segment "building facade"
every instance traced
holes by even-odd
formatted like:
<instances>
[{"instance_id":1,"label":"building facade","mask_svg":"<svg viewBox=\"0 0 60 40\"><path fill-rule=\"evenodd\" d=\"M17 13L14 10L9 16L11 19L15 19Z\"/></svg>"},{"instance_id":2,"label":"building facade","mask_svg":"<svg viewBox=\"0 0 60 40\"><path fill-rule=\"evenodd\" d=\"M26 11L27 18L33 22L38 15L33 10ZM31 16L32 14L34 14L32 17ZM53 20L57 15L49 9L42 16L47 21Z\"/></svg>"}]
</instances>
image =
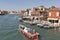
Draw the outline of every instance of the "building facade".
<instances>
[{"instance_id":1,"label":"building facade","mask_svg":"<svg viewBox=\"0 0 60 40\"><path fill-rule=\"evenodd\" d=\"M55 9L50 9L48 15L48 19L46 19L54 25L54 27L60 26L60 8L53 8Z\"/></svg>"}]
</instances>

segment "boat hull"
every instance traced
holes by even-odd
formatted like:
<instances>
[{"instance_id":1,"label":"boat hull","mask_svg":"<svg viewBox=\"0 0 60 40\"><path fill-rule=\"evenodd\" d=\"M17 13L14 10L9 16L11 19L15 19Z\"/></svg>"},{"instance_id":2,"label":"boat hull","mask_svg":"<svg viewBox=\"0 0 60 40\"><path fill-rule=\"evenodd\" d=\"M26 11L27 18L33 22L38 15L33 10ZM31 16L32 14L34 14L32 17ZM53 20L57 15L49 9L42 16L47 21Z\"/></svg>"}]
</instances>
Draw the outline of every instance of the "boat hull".
<instances>
[{"instance_id":1,"label":"boat hull","mask_svg":"<svg viewBox=\"0 0 60 40\"><path fill-rule=\"evenodd\" d=\"M34 36L30 36L32 35L29 33L24 32L24 30L20 28L19 31L20 32L26 36L28 38L32 40L38 40L39 36L38 35Z\"/></svg>"}]
</instances>

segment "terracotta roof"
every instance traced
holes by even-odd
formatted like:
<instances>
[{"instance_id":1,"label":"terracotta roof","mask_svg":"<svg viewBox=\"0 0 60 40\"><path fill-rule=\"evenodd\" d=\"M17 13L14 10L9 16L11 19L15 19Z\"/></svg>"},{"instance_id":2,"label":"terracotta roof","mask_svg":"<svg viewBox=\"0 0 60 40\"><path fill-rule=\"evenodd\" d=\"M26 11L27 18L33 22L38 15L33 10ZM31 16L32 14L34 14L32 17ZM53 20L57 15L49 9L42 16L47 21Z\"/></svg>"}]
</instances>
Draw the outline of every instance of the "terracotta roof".
<instances>
[{"instance_id":1,"label":"terracotta roof","mask_svg":"<svg viewBox=\"0 0 60 40\"><path fill-rule=\"evenodd\" d=\"M53 8L48 11L60 11L60 8Z\"/></svg>"}]
</instances>

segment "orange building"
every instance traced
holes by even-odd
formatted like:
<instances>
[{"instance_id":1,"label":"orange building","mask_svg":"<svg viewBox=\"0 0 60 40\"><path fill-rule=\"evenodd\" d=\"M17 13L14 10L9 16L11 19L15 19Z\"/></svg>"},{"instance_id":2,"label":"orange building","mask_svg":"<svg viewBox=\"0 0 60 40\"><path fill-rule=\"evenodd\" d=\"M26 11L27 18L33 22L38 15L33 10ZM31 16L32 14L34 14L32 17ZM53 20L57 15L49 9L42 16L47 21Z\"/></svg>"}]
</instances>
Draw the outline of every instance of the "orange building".
<instances>
[{"instance_id":1,"label":"orange building","mask_svg":"<svg viewBox=\"0 0 60 40\"><path fill-rule=\"evenodd\" d=\"M50 9L48 15L48 21L54 24L54 26L58 26L60 23L60 8L53 8L55 9Z\"/></svg>"}]
</instances>

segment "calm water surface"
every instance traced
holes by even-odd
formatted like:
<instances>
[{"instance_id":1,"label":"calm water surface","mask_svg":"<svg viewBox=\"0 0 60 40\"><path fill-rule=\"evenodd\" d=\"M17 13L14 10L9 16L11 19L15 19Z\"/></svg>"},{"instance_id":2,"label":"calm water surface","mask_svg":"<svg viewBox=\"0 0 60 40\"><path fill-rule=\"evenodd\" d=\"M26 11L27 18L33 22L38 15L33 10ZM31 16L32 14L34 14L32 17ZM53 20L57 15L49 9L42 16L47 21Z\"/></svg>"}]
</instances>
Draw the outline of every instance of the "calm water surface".
<instances>
[{"instance_id":1,"label":"calm water surface","mask_svg":"<svg viewBox=\"0 0 60 40\"><path fill-rule=\"evenodd\" d=\"M36 29L36 31L40 33L41 37L39 40L60 40L60 30L56 30L56 31L52 29L46 29L40 28L35 25L34 26L29 24L19 22L18 19L20 16L20 15L15 14L13 15L5 15L1 16L0 14L0 40L30 40L25 37L25 36L18 32L18 28L19 24L22 24L26 26L31 28Z\"/></svg>"}]
</instances>

